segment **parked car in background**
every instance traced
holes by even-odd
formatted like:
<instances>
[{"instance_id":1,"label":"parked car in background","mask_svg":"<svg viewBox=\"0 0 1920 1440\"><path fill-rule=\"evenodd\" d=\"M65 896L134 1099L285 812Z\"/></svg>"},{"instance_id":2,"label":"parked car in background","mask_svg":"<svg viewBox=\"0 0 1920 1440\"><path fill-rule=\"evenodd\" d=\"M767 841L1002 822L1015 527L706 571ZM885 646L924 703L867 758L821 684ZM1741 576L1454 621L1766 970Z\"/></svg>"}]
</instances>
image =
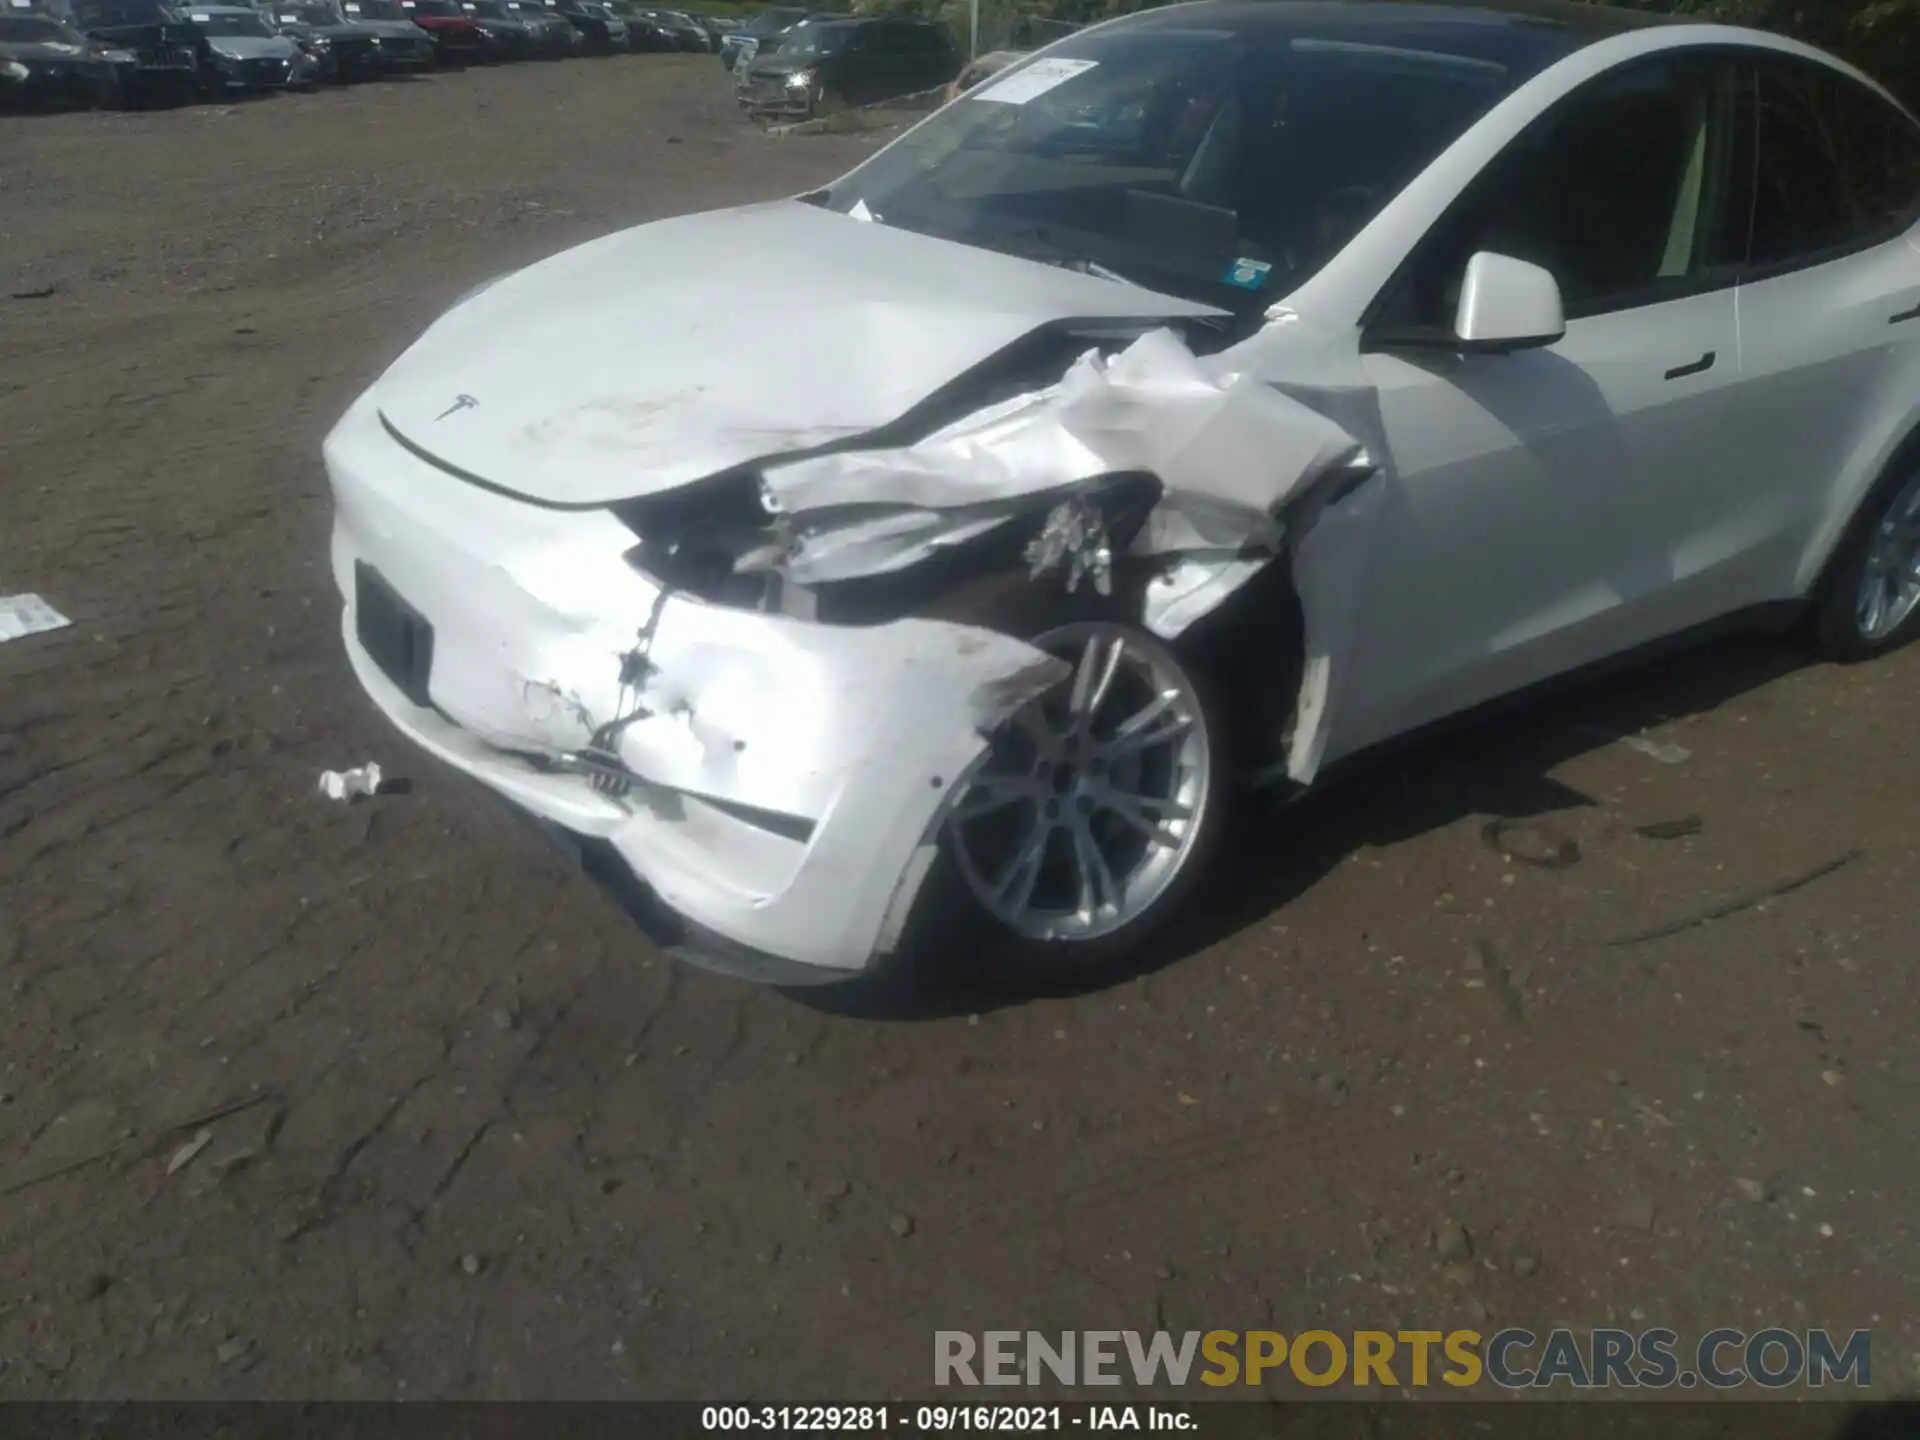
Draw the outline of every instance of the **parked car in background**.
<instances>
[{"instance_id":1,"label":"parked car in background","mask_svg":"<svg viewBox=\"0 0 1920 1440\"><path fill-rule=\"evenodd\" d=\"M193 5L182 12L207 41L223 86L230 91L259 91L310 87L318 82L322 63L289 35L279 32L259 10L239 5Z\"/></svg>"},{"instance_id":2,"label":"parked car in background","mask_svg":"<svg viewBox=\"0 0 1920 1440\"><path fill-rule=\"evenodd\" d=\"M371 35L379 71L383 73L403 73L431 69L437 62L437 49L431 36L408 18L408 13L397 0L342 0L341 9L346 19Z\"/></svg>"},{"instance_id":3,"label":"parked car in background","mask_svg":"<svg viewBox=\"0 0 1920 1440\"><path fill-rule=\"evenodd\" d=\"M643 10L632 0L600 0L608 10L624 22L627 28L627 50L636 53L659 53L672 51L678 48L673 37L660 25L650 18L651 12Z\"/></svg>"},{"instance_id":4,"label":"parked car in background","mask_svg":"<svg viewBox=\"0 0 1920 1440\"><path fill-rule=\"evenodd\" d=\"M830 106L863 105L940 88L953 80L961 67L962 58L943 28L929 21L905 18L867 17L831 20L813 19L790 30L776 49L758 54L748 65L740 97L749 114L759 118L805 119Z\"/></svg>"},{"instance_id":5,"label":"parked car in background","mask_svg":"<svg viewBox=\"0 0 1920 1440\"><path fill-rule=\"evenodd\" d=\"M63 17L75 28L104 45L133 53L134 65L122 73L122 94L131 103L174 102L185 99L210 97L221 92L222 80L207 38L196 27L158 0L72 0Z\"/></svg>"},{"instance_id":6,"label":"parked car in background","mask_svg":"<svg viewBox=\"0 0 1920 1440\"><path fill-rule=\"evenodd\" d=\"M737 72L761 48L796 24L808 18L812 11L803 7L775 7L761 12L723 37L718 53L728 71Z\"/></svg>"},{"instance_id":7,"label":"parked car in background","mask_svg":"<svg viewBox=\"0 0 1920 1440\"><path fill-rule=\"evenodd\" d=\"M488 48L477 22L462 9L459 0L398 0L406 17L427 34L434 44L437 64L454 65L486 60Z\"/></svg>"},{"instance_id":8,"label":"parked car in background","mask_svg":"<svg viewBox=\"0 0 1920 1440\"><path fill-rule=\"evenodd\" d=\"M692 21L701 27L708 40L707 50L717 52L722 38L738 22L720 20L703 12L685 12Z\"/></svg>"},{"instance_id":9,"label":"parked car in background","mask_svg":"<svg viewBox=\"0 0 1920 1440\"><path fill-rule=\"evenodd\" d=\"M538 52L540 44L533 27L505 5L505 0L461 0L461 8L475 23L481 39L486 58L495 61L509 61L530 58Z\"/></svg>"},{"instance_id":10,"label":"parked car in background","mask_svg":"<svg viewBox=\"0 0 1920 1440\"><path fill-rule=\"evenodd\" d=\"M68 24L44 15L0 12L0 108L21 109L110 106L119 103L124 81L138 65L132 51L90 38Z\"/></svg>"},{"instance_id":11,"label":"parked car in background","mask_svg":"<svg viewBox=\"0 0 1920 1440\"><path fill-rule=\"evenodd\" d=\"M603 0L586 0L567 15L588 37L590 51L599 48L599 34L605 33L604 53L626 52L631 46L631 35L628 23L625 18L613 12Z\"/></svg>"},{"instance_id":12,"label":"parked car in background","mask_svg":"<svg viewBox=\"0 0 1920 1440\"><path fill-rule=\"evenodd\" d=\"M664 10L648 10L641 13L666 33L676 50L694 53L707 53L711 48L707 32L684 13Z\"/></svg>"},{"instance_id":13,"label":"parked car in background","mask_svg":"<svg viewBox=\"0 0 1920 1440\"><path fill-rule=\"evenodd\" d=\"M564 58L580 54L584 47L584 37L565 16L538 0L503 0L507 10L523 22L536 48L536 53L545 58Z\"/></svg>"},{"instance_id":14,"label":"parked car in background","mask_svg":"<svg viewBox=\"0 0 1920 1440\"><path fill-rule=\"evenodd\" d=\"M256 7L281 33L295 40L319 63L321 81L351 81L378 73L378 58L373 31L348 21L333 0L289 0L277 5L261 5Z\"/></svg>"}]
</instances>

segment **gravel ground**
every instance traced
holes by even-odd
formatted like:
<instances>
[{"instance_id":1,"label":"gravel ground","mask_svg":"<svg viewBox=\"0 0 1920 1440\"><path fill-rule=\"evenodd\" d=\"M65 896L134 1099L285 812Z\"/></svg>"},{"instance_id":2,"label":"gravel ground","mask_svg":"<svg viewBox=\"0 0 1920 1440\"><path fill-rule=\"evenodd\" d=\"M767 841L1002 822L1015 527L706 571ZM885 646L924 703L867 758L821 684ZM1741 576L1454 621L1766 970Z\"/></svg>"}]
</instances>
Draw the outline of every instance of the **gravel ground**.
<instances>
[{"instance_id":1,"label":"gravel ground","mask_svg":"<svg viewBox=\"0 0 1920 1440\"><path fill-rule=\"evenodd\" d=\"M1872 1327L1877 1391L1920 1380L1914 838L1920 650L1855 670L1811 666L1785 643L1726 645L1407 752L1257 831L1151 975L1098 995L979 1011L854 1015L670 965L608 903L477 791L410 753L360 699L338 649L319 439L350 398L452 298L499 271L620 225L796 190L845 168L874 138L767 139L739 121L712 60L636 57L470 73L222 108L24 119L0 131L0 592L41 591L76 619L72 630L0 646L0 1396L880 1397L928 1392L935 1329L1600 1325ZM411 789L347 808L322 801L315 775L374 757ZM1615 943L1844 860L1797 890L1665 938ZM1641 732L1679 751L1651 755L1607 736Z\"/></svg>"}]
</instances>

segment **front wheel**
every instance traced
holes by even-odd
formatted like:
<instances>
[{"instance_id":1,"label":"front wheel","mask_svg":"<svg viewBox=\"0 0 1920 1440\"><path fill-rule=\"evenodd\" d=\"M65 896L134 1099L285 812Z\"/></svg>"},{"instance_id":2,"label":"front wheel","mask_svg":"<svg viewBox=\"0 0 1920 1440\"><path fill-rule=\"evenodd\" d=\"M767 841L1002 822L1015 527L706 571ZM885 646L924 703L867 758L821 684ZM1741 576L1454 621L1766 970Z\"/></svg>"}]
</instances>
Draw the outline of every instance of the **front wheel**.
<instances>
[{"instance_id":1,"label":"front wheel","mask_svg":"<svg viewBox=\"0 0 1920 1440\"><path fill-rule=\"evenodd\" d=\"M1865 659L1899 646L1920 632L1920 462L1912 461L1889 475L1869 496L1834 559L1814 609L1812 630L1820 650L1843 662Z\"/></svg>"},{"instance_id":2,"label":"front wheel","mask_svg":"<svg viewBox=\"0 0 1920 1440\"><path fill-rule=\"evenodd\" d=\"M1204 677L1161 640L1126 622L1095 620L1063 625L1039 634L1031 643L1074 666L1070 678L1018 711L994 736L988 757L953 798L945 825L941 857L949 888L977 923L963 927L979 936L963 965L1024 989L1077 988L1111 979L1182 906L1215 852L1231 811L1233 776L1229 730Z\"/></svg>"}]
</instances>

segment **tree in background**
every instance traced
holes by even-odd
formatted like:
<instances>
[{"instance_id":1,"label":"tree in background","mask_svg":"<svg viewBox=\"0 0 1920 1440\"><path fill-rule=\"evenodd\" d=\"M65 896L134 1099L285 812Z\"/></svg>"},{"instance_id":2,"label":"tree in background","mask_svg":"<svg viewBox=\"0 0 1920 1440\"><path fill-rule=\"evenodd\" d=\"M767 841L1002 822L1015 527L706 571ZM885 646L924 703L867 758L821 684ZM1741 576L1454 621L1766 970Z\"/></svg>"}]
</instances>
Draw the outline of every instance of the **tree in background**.
<instances>
[{"instance_id":1,"label":"tree in background","mask_svg":"<svg viewBox=\"0 0 1920 1440\"><path fill-rule=\"evenodd\" d=\"M1704 21L1745 25L1788 35L1830 51L1872 74L1913 108L1920 108L1920 0L1613 0L1628 8L1684 15Z\"/></svg>"},{"instance_id":2,"label":"tree in background","mask_svg":"<svg viewBox=\"0 0 1920 1440\"><path fill-rule=\"evenodd\" d=\"M1881 80L1913 108L1920 108L1920 0L1611 0L1628 8L1686 15L1705 21L1746 25L1793 36L1833 52ZM1155 0L980 0L978 49L1022 48L1056 38L1046 21L1085 24L1151 6ZM853 0L856 11L916 14L944 22L964 49L969 40L970 0Z\"/></svg>"}]
</instances>

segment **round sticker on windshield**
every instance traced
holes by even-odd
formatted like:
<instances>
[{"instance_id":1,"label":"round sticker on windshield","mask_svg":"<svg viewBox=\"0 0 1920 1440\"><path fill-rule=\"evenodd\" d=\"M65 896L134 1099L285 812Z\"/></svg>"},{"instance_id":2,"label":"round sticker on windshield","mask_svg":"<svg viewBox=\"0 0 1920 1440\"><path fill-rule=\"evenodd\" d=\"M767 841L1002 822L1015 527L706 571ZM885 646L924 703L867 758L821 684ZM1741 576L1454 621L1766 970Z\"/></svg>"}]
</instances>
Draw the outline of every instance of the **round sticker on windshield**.
<instances>
[{"instance_id":1,"label":"round sticker on windshield","mask_svg":"<svg viewBox=\"0 0 1920 1440\"><path fill-rule=\"evenodd\" d=\"M1248 290L1258 289L1264 283L1272 268L1269 263L1247 258L1237 258L1229 267L1224 277L1225 284Z\"/></svg>"}]
</instances>

